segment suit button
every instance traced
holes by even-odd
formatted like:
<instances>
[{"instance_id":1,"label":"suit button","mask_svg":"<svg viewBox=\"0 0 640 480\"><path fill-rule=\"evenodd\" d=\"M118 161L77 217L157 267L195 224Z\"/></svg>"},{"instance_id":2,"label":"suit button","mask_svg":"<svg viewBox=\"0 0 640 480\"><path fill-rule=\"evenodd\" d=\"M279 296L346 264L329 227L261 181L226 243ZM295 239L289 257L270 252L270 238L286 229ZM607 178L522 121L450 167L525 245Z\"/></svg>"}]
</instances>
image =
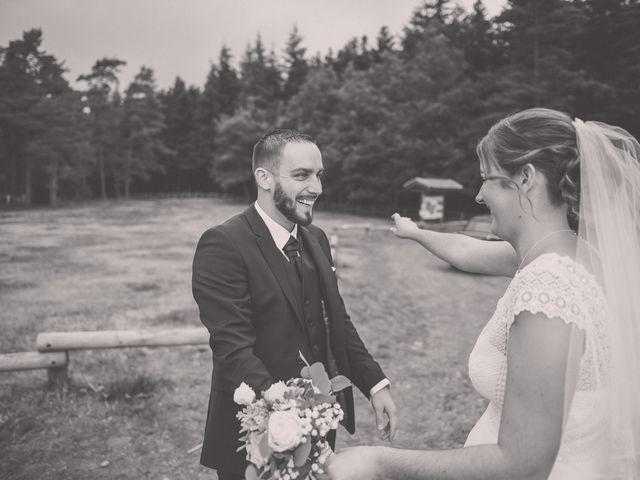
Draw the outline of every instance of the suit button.
<instances>
[{"instance_id":1,"label":"suit button","mask_svg":"<svg viewBox=\"0 0 640 480\"><path fill-rule=\"evenodd\" d=\"M318 354L319 352L319 347L316 345L314 345L313 348L314 353Z\"/></svg>"},{"instance_id":2,"label":"suit button","mask_svg":"<svg viewBox=\"0 0 640 480\"><path fill-rule=\"evenodd\" d=\"M308 307L310 304L310 300L308 299L306 299L304 303L304 305Z\"/></svg>"}]
</instances>

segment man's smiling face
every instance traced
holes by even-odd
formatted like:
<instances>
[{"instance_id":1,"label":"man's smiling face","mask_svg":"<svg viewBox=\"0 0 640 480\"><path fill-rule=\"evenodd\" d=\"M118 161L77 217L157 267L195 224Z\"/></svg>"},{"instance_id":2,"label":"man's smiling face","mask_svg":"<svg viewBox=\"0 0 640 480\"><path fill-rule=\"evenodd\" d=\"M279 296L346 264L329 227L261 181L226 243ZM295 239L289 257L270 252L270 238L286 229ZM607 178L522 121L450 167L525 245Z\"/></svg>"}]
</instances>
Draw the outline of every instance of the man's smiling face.
<instances>
[{"instance_id":1,"label":"man's smiling face","mask_svg":"<svg viewBox=\"0 0 640 480\"><path fill-rule=\"evenodd\" d=\"M324 171L321 154L317 146L312 143L295 142L287 144L282 153L277 174L275 176L275 186L273 190L273 198L275 206L284 217L291 222L305 226L312 222L314 203L322 192L321 178Z\"/></svg>"}]
</instances>

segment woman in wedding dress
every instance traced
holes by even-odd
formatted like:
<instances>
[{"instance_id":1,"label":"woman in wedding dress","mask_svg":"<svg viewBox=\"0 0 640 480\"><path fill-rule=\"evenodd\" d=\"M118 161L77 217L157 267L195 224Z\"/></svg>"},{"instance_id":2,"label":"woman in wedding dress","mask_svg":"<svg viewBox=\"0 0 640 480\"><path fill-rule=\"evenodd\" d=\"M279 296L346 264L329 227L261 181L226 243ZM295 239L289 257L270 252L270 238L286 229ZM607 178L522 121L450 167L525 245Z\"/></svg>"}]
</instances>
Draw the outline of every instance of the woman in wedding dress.
<instances>
[{"instance_id":1,"label":"woman in wedding dress","mask_svg":"<svg viewBox=\"0 0 640 480\"><path fill-rule=\"evenodd\" d=\"M564 113L546 109L529 109L506 118L495 124L477 146L483 183L476 199L491 211L491 231L505 241L487 242L462 235L420 230L410 219L394 215L393 233L399 238L411 239L460 270L482 274L514 277L479 337L469 359L470 378L477 391L489 401L487 409L470 432L464 448L437 451L405 450L387 447L358 447L344 450L329 458L328 470L332 480L403 479L640 479L640 392L638 376L640 369L640 172L638 142L624 130L599 123L574 120Z\"/></svg>"}]
</instances>

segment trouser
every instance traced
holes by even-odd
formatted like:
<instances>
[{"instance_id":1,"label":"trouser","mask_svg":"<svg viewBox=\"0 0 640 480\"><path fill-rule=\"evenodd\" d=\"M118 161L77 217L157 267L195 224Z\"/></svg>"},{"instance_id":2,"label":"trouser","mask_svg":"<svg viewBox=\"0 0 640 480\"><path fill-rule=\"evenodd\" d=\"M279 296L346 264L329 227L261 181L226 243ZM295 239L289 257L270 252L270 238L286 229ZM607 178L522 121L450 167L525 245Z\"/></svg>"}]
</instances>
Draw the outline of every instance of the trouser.
<instances>
[{"instance_id":1,"label":"trouser","mask_svg":"<svg viewBox=\"0 0 640 480\"><path fill-rule=\"evenodd\" d=\"M239 474L231 472L221 471L223 470L217 470L218 479L221 480L244 480L244 475Z\"/></svg>"}]
</instances>

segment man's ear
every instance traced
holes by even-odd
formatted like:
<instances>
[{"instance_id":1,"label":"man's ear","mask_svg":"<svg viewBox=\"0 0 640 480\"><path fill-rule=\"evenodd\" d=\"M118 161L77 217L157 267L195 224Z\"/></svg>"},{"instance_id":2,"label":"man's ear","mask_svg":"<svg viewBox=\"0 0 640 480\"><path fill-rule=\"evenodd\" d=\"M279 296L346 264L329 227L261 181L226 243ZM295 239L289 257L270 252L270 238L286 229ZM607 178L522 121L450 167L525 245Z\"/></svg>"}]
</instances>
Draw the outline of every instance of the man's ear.
<instances>
[{"instance_id":1,"label":"man's ear","mask_svg":"<svg viewBox=\"0 0 640 480\"><path fill-rule=\"evenodd\" d=\"M254 171L254 175L255 181L257 185L260 189L268 191L273 188L273 175L267 170L263 168L259 167Z\"/></svg>"}]
</instances>

